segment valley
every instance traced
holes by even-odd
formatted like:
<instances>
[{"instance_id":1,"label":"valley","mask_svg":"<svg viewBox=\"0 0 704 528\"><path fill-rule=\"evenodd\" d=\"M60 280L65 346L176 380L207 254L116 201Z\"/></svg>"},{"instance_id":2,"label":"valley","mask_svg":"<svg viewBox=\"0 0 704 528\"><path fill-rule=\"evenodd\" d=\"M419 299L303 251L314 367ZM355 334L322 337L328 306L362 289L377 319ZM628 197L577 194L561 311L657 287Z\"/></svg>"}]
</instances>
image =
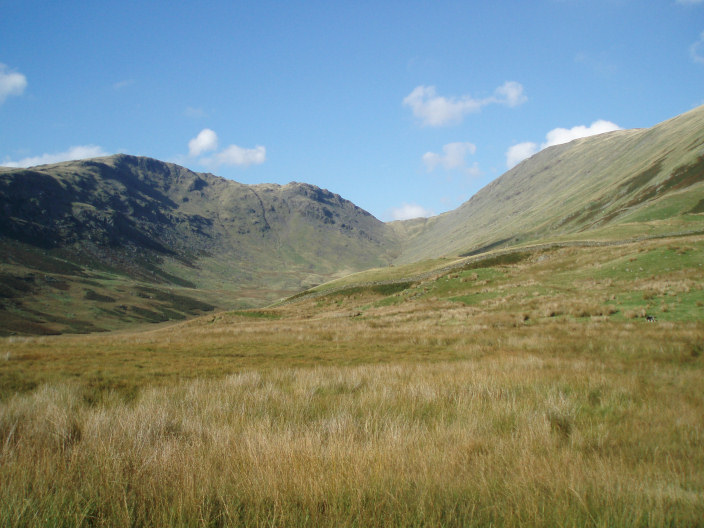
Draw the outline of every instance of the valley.
<instances>
[{"instance_id":1,"label":"valley","mask_svg":"<svg viewBox=\"0 0 704 528\"><path fill-rule=\"evenodd\" d=\"M702 456L703 376L704 236L694 235L607 246L545 248L438 263L401 282L386 267L273 307L220 312L187 321L107 334L5 338L0 349L2 478L0 518L6 525L31 525L36 514L51 524L89 524L250 525L276 518L282 525L401 526L419 524L552 526L556 524L630 526L646 524L697 525L702 513Z\"/></svg>"},{"instance_id":2,"label":"valley","mask_svg":"<svg viewBox=\"0 0 704 528\"><path fill-rule=\"evenodd\" d=\"M647 130L614 132L546 149L500 177L458 209L433 218L384 223L335 194L306 184L248 186L154 160L124 155L0 172L1 233L0 304L0 524L11 526L698 526L704 516L704 164L704 107Z\"/></svg>"},{"instance_id":3,"label":"valley","mask_svg":"<svg viewBox=\"0 0 704 528\"><path fill-rule=\"evenodd\" d=\"M457 209L432 218L384 223L335 193L303 183L246 185L157 160L124 155L22 169L0 169L0 276L0 335L80 333L115 330L137 324L185 319L209 311L262 307L315 286L371 268L420 264L442 258L450 259L548 243L581 242L610 242L704 232L704 106L648 129L611 132L547 148L505 173Z\"/></svg>"}]
</instances>

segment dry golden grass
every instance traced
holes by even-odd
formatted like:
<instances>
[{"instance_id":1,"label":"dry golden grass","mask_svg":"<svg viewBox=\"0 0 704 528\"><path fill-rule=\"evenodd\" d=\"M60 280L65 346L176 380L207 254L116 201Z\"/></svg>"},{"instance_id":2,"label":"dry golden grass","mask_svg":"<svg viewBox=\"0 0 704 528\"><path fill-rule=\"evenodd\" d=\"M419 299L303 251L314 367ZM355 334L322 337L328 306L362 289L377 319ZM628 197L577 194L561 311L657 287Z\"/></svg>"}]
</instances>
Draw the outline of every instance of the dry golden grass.
<instances>
[{"instance_id":1,"label":"dry golden grass","mask_svg":"<svg viewBox=\"0 0 704 528\"><path fill-rule=\"evenodd\" d=\"M693 525L701 522L704 505L703 382L700 370L664 362L633 370L630 364L606 363L599 356L564 358L553 354L506 353L471 361L432 364L284 369L263 373L247 372L218 380L186 382L179 385L145 390L132 405L117 400L90 407L71 386L46 386L30 395L14 397L1 408L0 427L2 434L2 522L7 525L279 525L485 525L492 523L519 525Z\"/></svg>"},{"instance_id":2,"label":"dry golden grass","mask_svg":"<svg viewBox=\"0 0 704 528\"><path fill-rule=\"evenodd\" d=\"M386 297L362 290L251 313L225 313L138 333L5 339L0 344L0 526L698 526L704 522L704 323L691 317L700 307L702 272L690 249L683 255L654 243L636 262L624 247L609 254L571 249L496 269L453 272ZM647 269L652 251L660 251L655 268L666 258L689 258L693 264L664 273ZM646 323L641 315L665 304L656 324ZM635 264L646 268L634 276L624 269Z\"/></svg>"},{"instance_id":3,"label":"dry golden grass","mask_svg":"<svg viewBox=\"0 0 704 528\"><path fill-rule=\"evenodd\" d=\"M158 526L162 525L201 526L269 525L282 526L533 525L596 525L600 526L695 525L704 519L704 384L701 353L702 324L586 323L546 323L539 326L493 319L462 307L421 313L401 307L384 307L385 316L368 322L347 316L279 321L232 322L209 329L207 320L137 336L101 336L114 350L128 346L140 351L153 350L146 364L158 357L167 382L143 384L132 398L103 389L98 398L79 381L42 384L36 391L8 398L0 407L0 525ZM241 372L214 379L176 380L178 371L204 378L201 362L180 349L185 330L203 349L240 351L234 360ZM53 349L52 361L61 365L62 348ZM173 374L164 369L174 359Z\"/></svg>"}]
</instances>

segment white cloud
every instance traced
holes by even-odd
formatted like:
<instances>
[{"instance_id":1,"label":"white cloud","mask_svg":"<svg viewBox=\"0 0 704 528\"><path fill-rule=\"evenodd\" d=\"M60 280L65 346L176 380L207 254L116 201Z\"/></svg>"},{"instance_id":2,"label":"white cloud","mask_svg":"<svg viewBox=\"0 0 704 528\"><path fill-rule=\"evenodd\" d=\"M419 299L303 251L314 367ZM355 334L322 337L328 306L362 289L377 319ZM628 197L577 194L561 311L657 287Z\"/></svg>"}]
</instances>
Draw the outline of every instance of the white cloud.
<instances>
[{"instance_id":1,"label":"white cloud","mask_svg":"<svg viewBox=\"0 0 704 528\"><path fill-rule=\"evenodd\" d=\"M433 212L417 204L408 204L404 203L400 207L391 209L391 215L394 220L407 220L415 218L434 216Z\"/></svg>"},{"instance_id":2,"label":"white cloud","mask_svg":"<svg viewBox=\"0 0 704 528\"><path fill-rule=\"evenodd\" d=\"M690 53L691 57L695 62L699 63L704 64L704 32L702 32L699 39L690 46Z\"/></svg>"},{"instance_id":3,"label":"white cloud","mask_svg":"<svg viewBox=\"0 0 704 528\"><path fill-rule=\"evenodd\" d=\"M93 145L85 145L83 146L72 146L67 151L56 153L46 153L39 156L23 158L17 161L4 161L1 165L9 167L31 167L39 165L50 164L73 160L77 160L98 157L109 156L101 147Z\"/></svg>"},{"instance_id":4,"label":"white cloud","mask_svg":"<svg viewBox=\"0 0 704 528\"><path fill-rule=\"evenodd\" d=\"M552 146L569 142L576 139L613 131L622 129L617 124L604 120L597 120L588 127L582 125L574 127L570 129L560 128L556 128L547 133L545 142L541 145L541 149Z\"/></svg>"},{"instance_id":5,"label":"white cloud","mask_svg":"<svg viewBox=\"0 0 704 528\"><path fill-rule=\"evenodd\" d=\"M190 140L188 144L189 148L189 156L198 156L203 153L217 149L218 143L218 138L216 133L213 130L205 128L196 137Z\"/></svg>"},{"instance_id":6,"label":"white cloud","mask_svg":"<svg viewBox=\"0 0 704 528\"><path fill-rule=\"evenodd\" d=\"M22 95L27 85L27 81L25 75L17 72L10 71L5 64L0 63L0 104L4 103L7 97L12 96L17 96Z\"/></svg>"},{"instance_id":7,"label":"white cloud","mask_svg":"<svg viewBox=\"0 0 704 528\"><path fill-rule=\"evenodd\" d=\"M511 146L506 153L506 164L509 169L538 152L539 148L537 144L532 142L524 142Z\"/></svg>"},{"instance_id":8,"label":"white cloud","mask_svg":"<svg viewBox=\"0 0 704 528\"><path fill-rule=\"evenodd\" d=\"M487 99L487 104L490 102L504 104L510 107L515 107L527 101L527 97L523 93L523 87L520 83L513 81L508 81L495 90L495 97Z\"/></svg>"},{"instance_id":9,"label":"white cloud","mask_svg":"<svg viewBox=\"0 0 704 528\"><path fill-rule=\"evenodd\" d=\"M537 144L530 142L520 143L509 148L506 153L506 164L509 169L536 153L548 147L565 143L581 138L618 130L622 128L612 122L604 120L598 120L593 122L590 126L579 125L569 129L561 128L556 128L550 131L546 135L546 140L538 148Z\"/></svg>"},{"instance_id":10,"label":"white cloud","mask_svg":"<svg viewBox=\"0 0 704 528\"><path fill-rule=\"evenodd\" d=\"M403 104L410 107L416 117L420 119L423 125L432 126L443 126L461 122L466 114L479 112L485 106L492 104L501 104L511 107L517 106L525 102L527 98L523 93L523 85L514 81L508 81L494 90L494 94L488 98L476 99L468 95L457 97L448 97L438 96L435 86L418 86L403 100Z\"/></svg>"},{"instance_id":11,"label":"white cloud","mask_svg":"<svg viewBox=\"0 0 704 528\"><path fill-rule=\"evenodd\" d=\"M443 153L441 154L431 152L427 152L423 155L422 159L428 171L431 172L440 166L446 170L464 169L470 172L477 170L476 166L468 169L465 164L465 158L467 154L473 155L476 151L476 145L466 142L455 142L447 144L442 147Z\"/></svg>"},{"instance_id":12,"label":"white cloud","mask_svg":"<svg viewBox=\"0 0 704 528\"><path fill-rule=\"evenodd\" d=\"M481 103L467 96L458 99L453 97L449 99L436 95L436 89L432 86L417 86L403 101L404 105L411 107L414 115L422 121L424 125L435 126L441 126L461 121L461 120L466 113L477 112L481 107Z\"/></svg>"},{"instance_id":13,"label":"white cloud","mask_svg":"<svg viewBox=\"0 0 704 528\"><path fill-rule=\"evenodd\" d=\"M211 158L203 159L200 161L207 165L216 165L214 166L226 165L246 167L250 165L257 165L266 162L266 147L259 145L251 149L242 147L235 145L231 145Z\"/></svg>"},{"instance_id":14,"label":"white cloud","mask_svg":"<svg viewBox=\"0 0 704 528\"><path fill-rule=\"evenodd\" d=\"M263 164L266 160L266 147L258 145L253 148L245 148L232 144L220 151L215 153L208 157L203 157L198 160L200 164L212 167L218 167L224 165L246 167L252 165ZM213 130L205 128L197 136L189 141L189 157L199 156L205 152L216 151L218 147L218 136Z\"/></svg>"}]
</instances>

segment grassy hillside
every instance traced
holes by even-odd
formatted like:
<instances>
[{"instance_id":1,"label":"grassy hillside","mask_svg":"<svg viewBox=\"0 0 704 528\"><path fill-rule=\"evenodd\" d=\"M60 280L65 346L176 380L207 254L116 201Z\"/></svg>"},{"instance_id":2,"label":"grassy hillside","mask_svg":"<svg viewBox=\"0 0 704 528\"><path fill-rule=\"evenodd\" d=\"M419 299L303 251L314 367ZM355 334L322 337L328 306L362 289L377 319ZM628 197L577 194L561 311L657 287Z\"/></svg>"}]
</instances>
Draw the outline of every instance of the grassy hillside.
<instances>
[{"instance_id":1,"label":"grassy hillside","mask_svg":"<svg viewBox=\"0 0 704 528\"><path fill-rule=\"evenodd\" d=\"M456 210L431 218L385 224L334 193L303 183L246 185L156 160L122 155L22 169L0 169L0 335L65 333L111 330L142 323L184 319L206 311L259 307L322 284L321 290L361 281L400 280L450 266L454 260L510 248L579 241L612 242L704 231L704 106L651 128L612 132L545 149L497 179ZM364 277L343 278L366 269Z\"/></svg>"},{"instance_id":2,"label":"grassy hillside","mask_svg":"<svg viewBox=\"0 0 704 528\"><path fill-rule=\"evenodd\" d=\"M144 331L81 336L13 337L0 341L0 524L75 526L245 526L250 525L333 526L556 526L698 526L704 512L704 423L704 236L693 235L604 246L553 246L406 268L397 276L345 283L275 308L217 313Z\"/></svg>"},{"instance_id":3,"label":"grassy hillside","mask_svg":"<svg viewBox=\"0 0 704 528\"><path fill-rule=\"evenodd\" d=\"M386 263L397 254L398 236L391 228L339 196L308 184L268 185L245 185L208 174L197 174L176 165L145 158L118 156L0 172L0 278L0 334L77 332L113 329L136 323L180 319L205 310L258 306L341 275Z\"/></svg>"},{"instance_id":4,"label":"grassy hillside","mask_svg":"<svg viewBox=\"0 0 704 528\"><path fill-rule=\"evenodd\" d=\"M514 246L534 241L583 239L616 240L639 236L704 230L704 131L704 105L649 129L618 131L582 139L548 148L515 167L483 189L458 209L426 221L420 233L409 242L397 262L405 263L446 255L474 254L497 248ZM418 231L418 220L411 227Z\"/></svg>"}]
</instances>

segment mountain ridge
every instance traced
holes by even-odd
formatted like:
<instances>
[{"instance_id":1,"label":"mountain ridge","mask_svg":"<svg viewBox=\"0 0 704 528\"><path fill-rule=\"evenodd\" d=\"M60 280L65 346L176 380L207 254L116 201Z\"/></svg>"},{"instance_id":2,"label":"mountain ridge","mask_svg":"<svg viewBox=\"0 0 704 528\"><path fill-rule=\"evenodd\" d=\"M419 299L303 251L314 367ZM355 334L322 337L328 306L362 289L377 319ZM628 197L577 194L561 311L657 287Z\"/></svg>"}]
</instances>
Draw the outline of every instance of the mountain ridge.
<instances>
[{"instance_id":1,"label":"mountain ridge","mask_svg":"<svg viewBox=\"0 0 704 528\"><path fill-rule=\"evenodd\" d=\"M129 281L143 282L147 287L167 288L184 288L190 291L178 293L219 309L258 306L344 274L390 263L398 244L398 236L382 222L345 199L325 189L302 183L248 185L152 159L121 154L107 157L0 172L0 243L6 284L35 285L27 292L10 288L3 297L4 312L35 320L55 319L56 306L47 311L39 308L42 298L59 295L50 288L53 283L70 283L61 301L90 317L79 301L85 301L85 290L94 291L88 296L118 299L109 281L118 281L121 289L130 289ZM106 316L132 321L144 310L154 311L153 303L134 288L121 305L128 307L129 317L112 311ZM156 315L148 314L152 321L171 317L174 307L160 304ZM98 301L84 303L98 308L104 314L104 306ZM80 282L87 280L100 283L89 288ZM47 284L43 277L48 272L53 282Z\"/></svg>"},{"instance_id":2,"label":"mountain ridge","mask_svg":"<svg viewBox=\"0 0 704 528\"><path fill-rule=\"evenodd\" d=\"M686 182L699 187L704 180L704 105L648 129L621 130L574 140L568 143L549 147L522 162L483 188L457 209L427 220L426 225L396 262L405 263L432 257L440 253L459 255L549 238L562 237L626 224L641 212L640 227L658 231L660 227L646 224L656 218L648 218L648 209L653 214L659 200L673 197L674 192L689 186L681 187ZM668 218L685 215L695 197L703 194L700 187ZM616 229L611 229L615 236L621 236Z\"/></svg>"},{"instance_id":3,"label":"mountain ridge","mask_svg":"<svg viewBox=\"0 0 704 528\"><path fill-rule=\"evenodd\" d=\"M444 257L460 257L544 242L579 240L621 240L638 236L655 236L704 228L704 105L648 129L619 130L544 149L494 180L457 209L432 217L385 223L337 194L306 183L248 185L158 160L124 154L20 169L0 168L0 331L26 333L109 330L126 324L188 317L206 310L257 307L354 272L392 265L402 265Z\"/></svg>"}]
</instances>

